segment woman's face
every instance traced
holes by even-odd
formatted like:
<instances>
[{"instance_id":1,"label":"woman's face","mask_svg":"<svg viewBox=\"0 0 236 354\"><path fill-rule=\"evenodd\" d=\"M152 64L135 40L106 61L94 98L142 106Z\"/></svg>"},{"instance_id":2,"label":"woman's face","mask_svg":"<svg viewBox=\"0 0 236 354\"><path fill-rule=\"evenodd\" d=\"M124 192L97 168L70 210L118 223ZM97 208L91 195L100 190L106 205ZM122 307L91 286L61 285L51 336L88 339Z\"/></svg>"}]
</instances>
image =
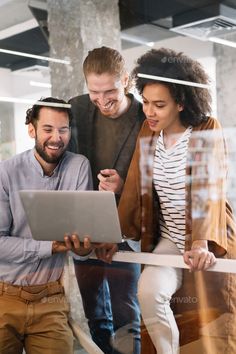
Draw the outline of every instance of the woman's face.
<instances>
[{"instance_id":1,"label":"woman's face","mask_svg":"<svg viewBox=\"0 0 236 354\"><path fill-rule=\"evenodd\" d=\"M162 84L158 83L152 83L146 85L143 90L142 96L143 100L143 110L150 128L153 131L159 131L163 130L167 133L177 133L183 130L183 126L180 120L180 113L183 109L182 105L176 103L170 93L168 87Z\"/></svg>"}]
</instances>

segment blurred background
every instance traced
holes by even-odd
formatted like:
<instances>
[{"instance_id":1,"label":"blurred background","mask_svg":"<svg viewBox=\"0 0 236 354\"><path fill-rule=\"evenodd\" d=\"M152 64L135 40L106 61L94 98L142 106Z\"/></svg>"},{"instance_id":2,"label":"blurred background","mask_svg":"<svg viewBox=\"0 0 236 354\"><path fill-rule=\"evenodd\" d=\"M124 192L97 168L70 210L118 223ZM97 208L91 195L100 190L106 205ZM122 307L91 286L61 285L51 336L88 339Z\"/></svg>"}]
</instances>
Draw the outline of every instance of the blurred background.
<instances>
[{"instance_id":1,"label":"blurred background","mask_svg":"<svg viewBox=\"0 0 236 354\"><path fill-rule=\"evenodd\" d=\"M32 146L32 142L28 137L24 121L26 109L37 99L51 95L66 99L86 91L81 67L88 50L104 45L120 49L126 60L128 69L132 70L136 58L149 49L164 46L180 51L198 59L204 66L211 77L213 101L212 108L213 115L218 117L224 126L234 126L236 122L236 103L234 98L236 85L236 10L236 0L222 1L218 0L82 0L0 0L0 160L5 159Z\"/></svg>"}]
</instances>

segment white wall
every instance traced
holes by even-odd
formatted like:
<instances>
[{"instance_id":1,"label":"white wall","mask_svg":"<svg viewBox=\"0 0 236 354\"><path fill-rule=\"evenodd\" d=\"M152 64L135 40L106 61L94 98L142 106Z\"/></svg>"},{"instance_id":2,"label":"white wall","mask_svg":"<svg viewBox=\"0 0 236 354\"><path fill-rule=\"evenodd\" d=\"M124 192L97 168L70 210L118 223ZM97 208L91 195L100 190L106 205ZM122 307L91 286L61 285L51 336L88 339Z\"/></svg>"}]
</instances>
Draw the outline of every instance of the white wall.
<instances>
[{"instance_id":1,"label":"white wall","mask_svg":"<svg viewBox=\"0 0 236 354\"><path fill-rule=\"evenodd\" d=\"M40 73L38 70L35 72L31 71L27 72L12 72L6 69L1 69L0 72L1 83L0 90L0 97L10 97L20 99L30 99L36 101L42 97L50 96L51 92L50 89L43 89L36 87L31 86L30 83L31 80L43 82L48 82L48 76L44 72ZM19 153L34 146L34 142L29 137L27 131L27 127L25 123L26 110L31 106L31 104L21 103L14 103L14 113L15 145L15 153ZM1 111L1 101L0 103L0 113Z\"/></svg>"},{"instance_id":2,"label":"white wall","mask_svg":"<svg viewBox=\"0 0 236 354\"><path fill-rule=\"evenodd\" d=\"M183 52L188 55L196 59L207 57L213 57L213 43L209 42L200 41L192 38L180 36L175 37L156 42L153 47L145 46L146 45L131 48L127 49L122 52L126 61L127 67L130 72L135 64L136 59L147 51L152 48L156 48L157 49L163 47L170 48L179 52Z\"/></svg>"},{"instance_id":3,"label":"white wall","mask_svg":"<svg viewBox=\"0 0 236 354\"><path fill-rule=\"evenodd\" d=\"M122 53L126 61L128 71L131 72L135 64L136 59L143 54L152 48L156 48L157 49L163 47L170 48L179 52L183 52L193 58L199 60L208 74L212 82L212 115L216 117L217 115L216 89L215 80L216 82L216 61L213 55L213 43L209 42L200 41L189 37L179 36L156 42L153 47L145 46L146 45L135 47L128 49L124 50Z\"/></svg>"},{"instance_id":4,"label":"white wall","mask_svg":"<svg viewBox=\"0 0 236 354\"><path fill-rule=\"evenodd\" d=\"M11 71L8 69L4 69L0 68L0 78L1 82L0 89L0 97L4 96L11 96L12 94L12 88L13 76L11 75Z\"/></svg>"}]
</instances>

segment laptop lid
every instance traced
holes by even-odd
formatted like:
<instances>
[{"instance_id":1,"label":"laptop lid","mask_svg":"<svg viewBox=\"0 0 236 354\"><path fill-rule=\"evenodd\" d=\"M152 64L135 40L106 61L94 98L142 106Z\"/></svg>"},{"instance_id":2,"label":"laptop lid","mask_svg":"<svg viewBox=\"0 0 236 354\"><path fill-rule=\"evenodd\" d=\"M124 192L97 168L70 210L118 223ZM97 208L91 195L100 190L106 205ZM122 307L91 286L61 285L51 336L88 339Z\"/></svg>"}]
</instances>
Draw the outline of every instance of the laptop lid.
<instances>
[{"instance_id":1,"label":"laptop lid","mask_svg":"<svg viewBox=\"0 0 236 354\"><path fill-rule=\"evenodd\" d=\"M122 238L114 192L86 191L56 191L34 190L23 190L19 192L26 215L27 220L31 229L32 237L36 240L54 240L63 241L64 233L77 233L82 241L84 236L89 235L92 242L100 242L117 243L122 242Z\"/></svg>"}]
</instances>

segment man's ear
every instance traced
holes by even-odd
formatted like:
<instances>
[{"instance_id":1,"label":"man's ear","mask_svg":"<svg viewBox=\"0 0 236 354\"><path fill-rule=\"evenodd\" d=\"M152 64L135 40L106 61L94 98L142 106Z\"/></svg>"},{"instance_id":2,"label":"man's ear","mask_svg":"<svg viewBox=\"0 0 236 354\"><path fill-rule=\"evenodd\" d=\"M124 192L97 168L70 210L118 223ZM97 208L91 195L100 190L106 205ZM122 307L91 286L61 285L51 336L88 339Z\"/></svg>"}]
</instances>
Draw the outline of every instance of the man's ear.
<instances>
[{"instance_id":1,"label":"man's ear","mask_svg":"<svg viewBox=\"0 0 236 354\"><path fill-rule=\"evenodd\" d=\"M123 75L122 79L122 83L125 89L128 85L129 81L129 76L128 72L125 72Z\"/></svg>"},{"instance_id":2,"label":"man's ear","mask_svg":"<svg viewBox=\"0 0 236 354\"><path fill-rule=\"evenodd\" d=\"M36 131L34 125L31 123L29 123L28 126L28 133L31 138L35 138L36 136Z\"/></svg>"}]
</instances>

